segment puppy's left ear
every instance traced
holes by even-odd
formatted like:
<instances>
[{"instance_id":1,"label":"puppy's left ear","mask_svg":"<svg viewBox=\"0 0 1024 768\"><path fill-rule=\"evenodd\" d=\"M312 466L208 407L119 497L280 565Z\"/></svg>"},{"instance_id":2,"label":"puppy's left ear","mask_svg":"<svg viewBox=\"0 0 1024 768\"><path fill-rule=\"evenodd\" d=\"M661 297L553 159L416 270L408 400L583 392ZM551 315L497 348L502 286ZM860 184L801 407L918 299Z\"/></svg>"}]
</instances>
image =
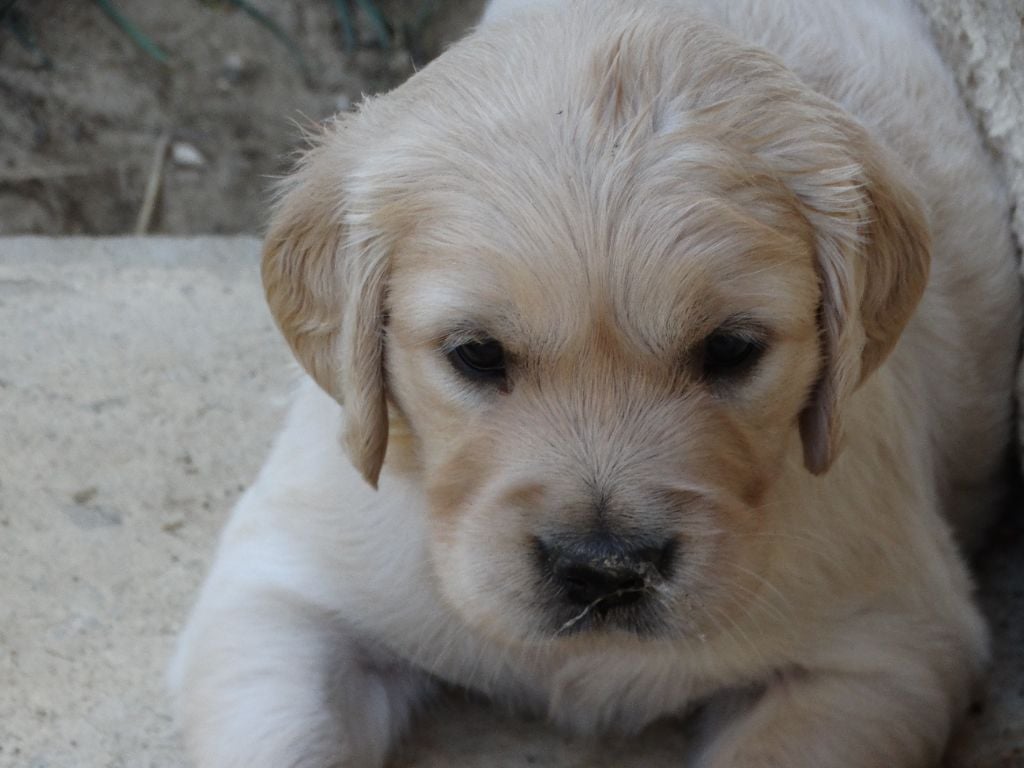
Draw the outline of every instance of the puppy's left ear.
<instances>
[{"instance_id":1,"label":"puppy's left ear","mask_svg":"<svg viewBox=\"0 0 1024 768\"><path fill-rule=\"evenodd\" d=\"M370 238L353 237L346 224L345 178L349 163L336 143L338 135L332 131L302 158L295 172L284 182L263 247L262 278L270 310L299 362L324 390L345 407L345 442L350 460L370 484L376 487L386 450L388 430L388 413L385 389L383 346L383 320L388 258L386 252Z\"/></svg>"},{"instance_id":2,"label":"puppy's left ear","mask_svg":"<svg viewBox=\"0 0 1024 768\"><path fill-rule=\"evenodd\" d=\"M841 120L846 157L830 170L816 169L814 182L799 192L816 233L817 263L821 293L819 324L823 362L819 378L799 419L806 468L816 475L826 472L837 455L841 436L841 412L850 395L883 362L895 346L925 289L930 263L930 236L924 208L903 178L899 161L873 142L860 127Z\"/></svg>"}]
</instances>

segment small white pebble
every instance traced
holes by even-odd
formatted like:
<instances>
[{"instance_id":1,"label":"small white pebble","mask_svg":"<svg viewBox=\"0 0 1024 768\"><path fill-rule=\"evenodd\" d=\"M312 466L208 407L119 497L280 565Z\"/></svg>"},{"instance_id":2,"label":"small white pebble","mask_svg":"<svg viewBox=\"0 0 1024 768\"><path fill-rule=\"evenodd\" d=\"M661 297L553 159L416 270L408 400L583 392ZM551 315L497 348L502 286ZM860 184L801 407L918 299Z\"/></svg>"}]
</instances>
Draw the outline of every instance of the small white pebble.
<instances>
[{"instance_id":1,"label":"small white pebble","mask_svg":"<svg viewBox=\"0 0 1024 768\"><path fill-rule=\"evenodd\" d=\"M201 152L192 144L185 142L175 142L172 146L172 160L174 164L180 166L197 168L205 165L206 161Z\"/></svg>"},{"instance_id":2,"label":"small white pebble","mask_svg":"<svg viewBox=\"0 0 1024 768\"><path fill-rule=\"evenodd\" d=\"M243 58L238 52L229 52L224 58L222 67L226 74L230 77L231 75L238 76L242 73L245 68L245 63Z\"/></svg>"}]
</instances>

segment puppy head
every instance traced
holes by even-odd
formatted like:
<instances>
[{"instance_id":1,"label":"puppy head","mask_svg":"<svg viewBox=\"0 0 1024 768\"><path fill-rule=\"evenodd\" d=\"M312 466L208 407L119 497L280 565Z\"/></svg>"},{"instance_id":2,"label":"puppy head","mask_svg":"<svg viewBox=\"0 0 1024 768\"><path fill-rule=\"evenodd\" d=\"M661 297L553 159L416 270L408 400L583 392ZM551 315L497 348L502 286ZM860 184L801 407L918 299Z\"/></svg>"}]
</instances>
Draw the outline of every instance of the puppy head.
<instances>
[{"instance_id":1,"label":"puppy head","mask_svg":"<svg viewBox=\"0 0 1024 768\"><path fill-rule=\"evenodd\" d=\"M672 9L633 10L618 2L597 13L592 4L479 31L390 95L367 103L358 115L328 129L286 185L266 242L263 269L269 303L294 352L313 377L346 407L348 453L369 482L377 483L390 432L401 436L401 463L421 481L430 504L432 555L442 589L468 622L504 637L547 638L579 632L700 633L748 600L747 578L770 553L772 518L762 507L777 477L790 470L788 448L800 439L807 471L824 473L837 455L844 402L889 353L923 290L927 269L926 231L921 211L885 154L840 109L806 89L774 59Z\"/></svg>"}]
</instances>

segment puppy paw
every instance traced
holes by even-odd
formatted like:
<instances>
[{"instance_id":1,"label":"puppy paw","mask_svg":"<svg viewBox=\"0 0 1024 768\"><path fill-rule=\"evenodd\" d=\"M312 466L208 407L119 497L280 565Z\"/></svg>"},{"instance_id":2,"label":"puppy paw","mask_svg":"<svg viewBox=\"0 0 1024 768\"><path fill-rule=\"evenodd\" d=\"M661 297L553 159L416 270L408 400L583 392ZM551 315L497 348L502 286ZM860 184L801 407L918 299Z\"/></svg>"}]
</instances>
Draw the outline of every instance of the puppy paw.
<instances>
[{"instance_id":1,"label":"puppy paw","mask_svg":"<svg viewBox=\"0 0 1024 768\"><path fill-rule=\"evenodd\" d=\"M332 617L280 594L262 595L211 592L217 598L199 604L181 643L171 676L181 726L196 768L380 768L407 724L411 710L429 689L427 678L407 665L393 664L365 652Z\"/></svg>"}]
</instances>

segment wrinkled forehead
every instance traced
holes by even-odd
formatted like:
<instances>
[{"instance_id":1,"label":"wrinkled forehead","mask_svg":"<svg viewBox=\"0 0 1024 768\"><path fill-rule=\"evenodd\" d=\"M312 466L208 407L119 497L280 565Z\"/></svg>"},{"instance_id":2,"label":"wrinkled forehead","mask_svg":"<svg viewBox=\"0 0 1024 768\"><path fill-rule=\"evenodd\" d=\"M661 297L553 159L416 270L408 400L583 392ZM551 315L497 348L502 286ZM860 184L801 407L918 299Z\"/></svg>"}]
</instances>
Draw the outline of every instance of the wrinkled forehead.
<instances>
[{"instance_id":1,"label":"wrinkled forehead","mask_svg":"<svg viewBox=\"0 0 1024 768\"><path fill-rule=\"evenodd\" d=\"M731 195L699 183L654 184L593 195L549 179L525 182L505 177L466 193L429 194L421 209L428 213L400 244L393 263L390 315L404 330L426 344L459 331L483 332L507 344L522 344L535 349L569 343L592 333L598 324L611 322L631 343L658 353L672 353L737 315L784 335L814 321L818 295L808 227L786 195L771 187L745 189Z\"/></svg>"}]
</instances>

